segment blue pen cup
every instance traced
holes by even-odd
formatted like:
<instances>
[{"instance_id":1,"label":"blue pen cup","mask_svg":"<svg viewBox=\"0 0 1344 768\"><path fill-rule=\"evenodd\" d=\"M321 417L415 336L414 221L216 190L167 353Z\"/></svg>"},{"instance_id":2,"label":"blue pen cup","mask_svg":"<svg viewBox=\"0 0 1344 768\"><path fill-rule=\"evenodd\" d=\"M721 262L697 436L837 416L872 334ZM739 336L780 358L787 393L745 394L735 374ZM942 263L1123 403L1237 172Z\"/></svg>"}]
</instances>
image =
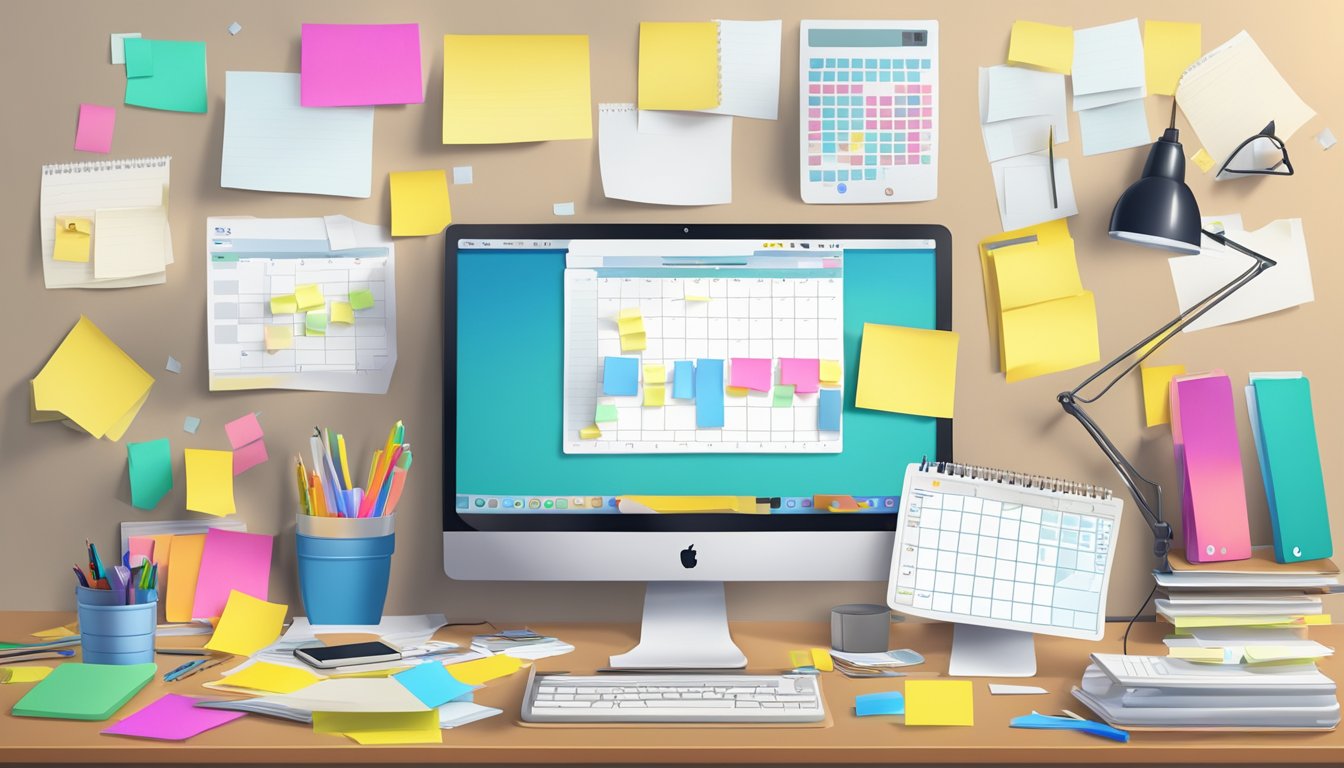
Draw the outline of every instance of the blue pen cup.
<instances>
[{"instance_id":1,"label":"blue pen cup","mask_svg":"<svg viewBox=\"0 0 1344 768\"><path fill-rule=\"evenodd\" d=\"M158 608L157 593L153 590L138 593L151 599L132 605L121 605L113 591L96 589L79 586L76 590L77 609L82 647L82 660L86 663L119 665L153 663Z\"/></svg>"},{"instance_id":2,"label":"blue pen cup","mask_svg":"<svg viewBox=\"0 0 1344 768\"><path fill-rule=\"evenodd\" d=\"M377 624L381 621L389 580L392 556L395 548L392 517L356 519L324 518L299 515L296 537L298 569L301 594L307 618L312 625L343 624Z\"/></svg>"}]
</instances>

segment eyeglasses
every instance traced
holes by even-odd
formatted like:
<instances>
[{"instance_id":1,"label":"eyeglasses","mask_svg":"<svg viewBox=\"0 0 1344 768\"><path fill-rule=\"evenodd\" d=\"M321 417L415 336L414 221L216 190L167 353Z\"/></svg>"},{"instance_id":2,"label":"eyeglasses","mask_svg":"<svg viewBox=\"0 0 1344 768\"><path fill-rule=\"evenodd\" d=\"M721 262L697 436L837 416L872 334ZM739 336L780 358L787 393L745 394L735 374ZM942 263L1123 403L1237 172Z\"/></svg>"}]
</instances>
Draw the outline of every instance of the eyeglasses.
<instances>
[{"instance_id":1,"label":"eyeglasses","mask_svg":"<svg viewBox=\"0 0 1344 768\"><path fill-rule=\"evenodd\" d=\"M1294 172L1285 144L1281 139L1274 135L1275 124L1272 120L1260 133L1245 140L1235 149L1221 167L1215 177L1216 180L1253 175L1276 175L1291 176Z\"/></svg>"}]
</instances>

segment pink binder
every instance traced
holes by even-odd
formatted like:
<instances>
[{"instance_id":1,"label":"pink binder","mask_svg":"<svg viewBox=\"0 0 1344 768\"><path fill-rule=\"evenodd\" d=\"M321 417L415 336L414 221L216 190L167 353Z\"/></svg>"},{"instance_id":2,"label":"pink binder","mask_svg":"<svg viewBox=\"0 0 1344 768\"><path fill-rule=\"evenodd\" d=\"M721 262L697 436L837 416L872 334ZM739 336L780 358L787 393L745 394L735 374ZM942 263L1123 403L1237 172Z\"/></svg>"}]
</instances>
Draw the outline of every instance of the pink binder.
<instances>
[{"instance_id":1,"label":"pink binder","mask_svg":"<svg viewBox=\"0 0 1344 768\"><path fill-rule=\"evenodd\" d=\"M1182 484L1182 518L1187 560L1193 563L1248 559L1251 554L1249 528L1241 454L1230 379L1221 371L1173 378L1170 391L1172 435L1177 468Z\"/></svg>"}]
</instances>

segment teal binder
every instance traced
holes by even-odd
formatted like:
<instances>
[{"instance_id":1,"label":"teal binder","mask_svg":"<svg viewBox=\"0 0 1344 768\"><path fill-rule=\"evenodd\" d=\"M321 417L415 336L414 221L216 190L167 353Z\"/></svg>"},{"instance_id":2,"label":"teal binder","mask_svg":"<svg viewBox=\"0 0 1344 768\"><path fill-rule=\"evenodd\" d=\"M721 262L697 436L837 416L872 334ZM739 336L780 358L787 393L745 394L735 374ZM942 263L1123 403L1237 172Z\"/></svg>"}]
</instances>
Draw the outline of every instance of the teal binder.
<instances>
[{"instance_id":1,"label":"teal binder","mask_svg":"<svg viewBox=\"0 0 1344 768\"><path fill-rule=\"evenodd\" d=\"M1312 407L1309 381L1305 377L1253 379L1257 451L1260 461L1272 524L1276 561L1283 563L1329 558L1333 555L1327 504Z\"/></svg>"}]
</instances>

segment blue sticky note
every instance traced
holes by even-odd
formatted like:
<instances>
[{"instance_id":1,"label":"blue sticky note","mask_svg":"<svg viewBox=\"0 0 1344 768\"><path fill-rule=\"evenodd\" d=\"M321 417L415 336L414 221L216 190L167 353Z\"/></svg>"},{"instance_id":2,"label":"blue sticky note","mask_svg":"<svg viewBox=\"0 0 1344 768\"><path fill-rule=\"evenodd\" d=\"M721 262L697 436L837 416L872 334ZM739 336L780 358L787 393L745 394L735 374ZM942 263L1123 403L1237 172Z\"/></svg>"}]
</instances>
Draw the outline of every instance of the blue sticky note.
<instances>
[{"instance_id":1,"label":"blue sticky note","mask_svg":"<svg viewBox=\"0 0 1344 768\"><path fill-rule=\"evenodd\" d=\"M818 429L822 431L839 431L841 427L841 416L842 394L839 389L822 389L819 394L818 413Z\"/></svg>"},{"instance_id":2,"label":"blue sticky note","mask_svg":"<svg viewBox=\"0 0 1344 768\"><path fill-rule=\"evenodd\" d=\"M672 397L678 399L694 399L694 364L690 361L676 361L674 365L673 386Z\"/></svg>"},{"instance_id":3,"label":"blue sticky note","mask_svg":"<svg viewBox=\"0 0 1344 768\"><path fill-rule=\"evenodd\" d=\"M437 707L474 691L475 687L459 681L451 675L442 663L432 661L414 666L407 670L394 674L392 677L428 707Z\"/></svg>"},{"instance_id":4,"label":"blue sticky note","mask_svg":"<svg viewBox=\"0 0 1344 768\"><path fill-rule=\"evenodd\" d=\"M695 369L694 384L696 394L696 422L698 428L722 428L724 424L724 361L720 359L698 359Z\"/></svg>"},{"instance_id":5,"label":"blue sticky note","mask_svg":"<svg viewBox=\"0 0 1344 768\"><path fill-rule=\"evenodd\" d=\"M632 396L638 393L639 358L627 357L608 356L604 358L603 391L604 395Z\"/></svg>"},{"instance_id":6,"label":"blue sticky note","mask_svg":"<svg viewBox=\"0 0 1344 768\"><path fill-rule=\"evenodd\" d=\"M200 418L192 416L187 416L184 420L183 427L184 431L193 434L197 432L201 422Z\"/></svg>"},{"instance_id":7,"label":"blue sticky note","mask_svg":"<svg viewBox=\"0 0 1344 768\"><path fill-rule=\"evenodd\" d=\"M168 437L156 440L137 443L128 443L128 471L131 494L131 502L134 507L147 510L152 510L173 487L170 444Z\"/></svg>"},{"instance_id":8,"label":"blue sticky note","mask_svg":"<svg viewBox=\"0 0 1344 768\"><path fill-rule=\"evenodd\" d=\"M876 715L900 715L905 713L905 705L903 693L894 691L860 695L856 696L855 701L856 714L861 717Z\"/></svg>"}]
</instances>

